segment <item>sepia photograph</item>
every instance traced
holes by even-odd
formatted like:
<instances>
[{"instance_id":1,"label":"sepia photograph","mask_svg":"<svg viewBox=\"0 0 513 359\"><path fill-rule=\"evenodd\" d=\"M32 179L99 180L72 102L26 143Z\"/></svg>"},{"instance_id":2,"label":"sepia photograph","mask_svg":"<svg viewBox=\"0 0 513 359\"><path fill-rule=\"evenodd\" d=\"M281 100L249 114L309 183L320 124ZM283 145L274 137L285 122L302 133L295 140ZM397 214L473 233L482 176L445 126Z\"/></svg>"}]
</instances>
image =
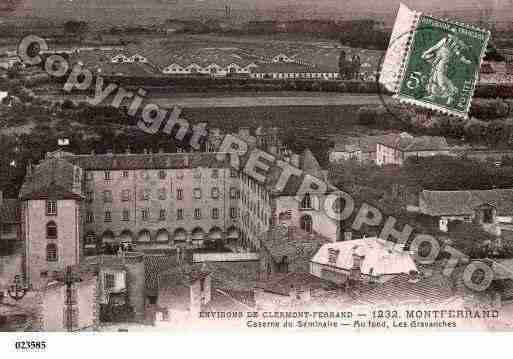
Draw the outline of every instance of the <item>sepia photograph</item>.
<instances>
[{"instance_id":1,"label":"sepia photograph","mask_svg":"<svg viewBox=\"0 0 513 359\"><path fill-rule=\"evenodd\" d=\"M298 333L342 335L377 333L403 334L513 332L513 0L346 0L0 0L0 335L15 335L8 345L16 352L47 351L50 332L84 337L89 333L165 333L170 339L181 333L203 332L284 335ZM34 340L28 333L44 335Z\"/></svg>"}]
</instances>

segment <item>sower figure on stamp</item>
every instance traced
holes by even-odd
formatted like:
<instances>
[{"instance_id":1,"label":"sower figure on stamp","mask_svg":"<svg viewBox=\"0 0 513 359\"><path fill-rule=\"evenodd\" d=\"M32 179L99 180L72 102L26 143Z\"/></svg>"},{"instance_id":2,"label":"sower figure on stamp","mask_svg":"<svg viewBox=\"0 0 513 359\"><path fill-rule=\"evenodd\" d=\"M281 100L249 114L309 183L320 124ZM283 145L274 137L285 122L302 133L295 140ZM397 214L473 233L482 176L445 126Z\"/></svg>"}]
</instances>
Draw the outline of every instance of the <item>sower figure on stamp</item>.
<instances>
[{"instance_id":1,"label":"sower figure on stamp","mask_svg":"<svg viewBox=\"0 0 513 359\"><path fill-rule=\"evenodd\" d=\"M458 93L458 89L448 77L448 69L449 63L454 57L466 65L472 63L461 53L469 47L462 41L452 34L449 34L422 54L422 59L432 64L432 68L426 88L428 94L427 99L433 99L436 97L446 99L447 106L452 103L456 94Z\"/></svg>"}]
</instances>

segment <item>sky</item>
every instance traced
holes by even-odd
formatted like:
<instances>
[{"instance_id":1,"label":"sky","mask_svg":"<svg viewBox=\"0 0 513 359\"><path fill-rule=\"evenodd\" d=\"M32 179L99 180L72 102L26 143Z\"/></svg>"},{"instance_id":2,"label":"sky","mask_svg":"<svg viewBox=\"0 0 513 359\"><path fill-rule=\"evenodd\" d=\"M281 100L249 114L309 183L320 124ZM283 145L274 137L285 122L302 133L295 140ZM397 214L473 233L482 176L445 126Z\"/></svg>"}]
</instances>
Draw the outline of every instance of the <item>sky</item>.
<instances>
[{"instance_id":1,"label":"sky","mask_svg":"<svg viewBox=\"0 0 513 359\"><path fill-rule=\"evenodd\" d=\"M358 14L381 13L392 17L399 5L400 0L219 0L11 0L19 3L14 17L38 17L52 19L61 19L69 18L108 23L127 22L152 22L159 19L201 16L223 16L225 4L229 4L233 8L232 13L241 16L257 19L257 15L268 16L273 14L286 18L300 17L305 18L313 17L322 18L349 18ZM513 20L513 0L403 0L402 2L414 9L436 13L443 11L449 13L462 10L478 13L485 9L494 7L500 10L496 12L502 20L507 19ZM13 18L13 14L2 13L0 17L8 17ZM9 0L0 0L0 3Z\"/></svg>"}]
</instances>

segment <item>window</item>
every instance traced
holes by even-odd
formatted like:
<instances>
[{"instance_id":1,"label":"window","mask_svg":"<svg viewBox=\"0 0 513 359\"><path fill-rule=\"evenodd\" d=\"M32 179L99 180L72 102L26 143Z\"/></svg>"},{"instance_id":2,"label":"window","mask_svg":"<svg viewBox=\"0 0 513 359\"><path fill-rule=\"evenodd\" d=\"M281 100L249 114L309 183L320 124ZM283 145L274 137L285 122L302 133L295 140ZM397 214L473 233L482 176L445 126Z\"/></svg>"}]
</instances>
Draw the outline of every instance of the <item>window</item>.
<instances>
[{"instance_id":1,"label":"window","mask_svg":"<svg viewBox=\"0 0 513 359\"><path fill-rule=\"evenodd\" d=\"M230 198L233 199L237 199L239 195L239 191L236 188L232 187L230 189Z\"/></svg>"},{"instance_id":2,"label":"window","mask_svg":"<svg viewBox=\"0 0 513 359\"><path fill-rule=\"evenodd\" d=\"M160 170L159 173L159 179L165 179L166 177L166 172L164 170Z\"/></svg>"},{"instance_id":3,"label":"window","mask_svg":"<svg viewBox=\"0 0 513 359\"><path fill-rule=\"evenodd\" d=\"M96 237L95 233L89 233L86 235L85 242L86 247L89 246L95 247L96 245Z\"/></svg>"},{"instance_id":4,"label":"window","mask_svg":"<svg viewBox=\"0 0 513 359\"><path fill-rule=\"evenodd\" d=\"M122 221L129 221L130 215L129 210L125 209L124 211L123 209L122 216Z\"/></svg>"},{"instance_id":5,"label":"window","mask_svg":"<svg viewBox=\"0 0 513 359\"><path fill-rule=\"evenodd\" d=\"M88 192L87 190L86 196L86 200L89 202L93 202L94 198L94 191L90 190Z\"/></svg>"},{"instance_id":6,"label":"window","mask_svg":"<svg viewBox=\"0 0 513 359\"><path fill-rule=\"evenodd\" d=\"M166 210L164 209L160 209L159 214L159 220L163 221L164 220L166 219Z\"/></svg>"},{"instance_id":7,"label":"window","mask_svg":"<svg viewBox=\"0 0 513 359\"><path fill-rule=\"evenodd\" d=\"M182 200L183 198L183 189L177 189L177 200Z\"/></svg>"},{"instance_id":8,"label":"window","mask_svg":"<svg viewBox=\"0 0 513 359\"><path fill-rule=\"evenodd\" d=\"M218 199L219 197L219 188L215 187L213 187L211 191L211 195L213 199Z\"/></svg>"},{"instance_id":9,"label":"window","mask_svg":"<svg viewBox=\"0 0 513 359\"><path fill-rule=\"evenodd\" d=\"M46 215L48 216L53 215L57 215L57 201L52 200L48 200L46 203Z\"/></svg>"},{"instance_id":10,"label":"window","mask_svg":"<svg viewBox=\"0 0 513 359\"><path fill-rule=\"evenodd\" d=\"M304 215L306 216L301 217L300 224L301 229L305 231L305 232L312 233L313 229L312 228L312 217L308 215Z\"/></svg>"},{"instance_id":11,"label":"window","mask_svg":"<svg viewBox=\"0 0 513 359\"><path fill-rule=\"evenodd\" d=\"M166 189L164 188L160 188L158 191L158 199L161 200L166 200Z\"/></svg>"},{"instance_id":12,"label":"window","mask_svg":"<svg viewBox=\"0 0 513 359\"><path fill-rule=\"evenodd\" d=\"M111 211L105 211L104 220L104 222L111 222L112 220Z\"/></svg>"},{"instance_id":13,"label":"window","mask_svg":"<svg viewBox=\"0 0 513 359\"><path fill-rule=\"evenodd\" d=\"M109 171L104 171L104 180L111 180L111 172Z\"/></svg>"},{"instance_id":14,"label":"window","mask_svg":"<svg viewBox=\"0 0 513 359\"><path fill-rule=\"evenodd\" d=\"M56 262L58 259L58 252L57 245L53 243L51 243L46 246L46 257L48 262Z\"/></svg>"},{"instance_id":15,"label":"window","mask_svg":"<svg viewBox=\"0 0 513 359\"><path fill-rule=\"evenodd\" d=\"M213 208L212 211L212 219L218 219L219 217L219 209L217 208Z\"/></svg>"},{"instance_id":16,"label":"window","mask_svg":"<svg viewBox=\"0 0 513 359\"><path fill-rule=\"evenodd\" d=\"M201 199L201 189L199 188L195 188L193 192L195 200L196 199Z\"/></svg>"},{"instance_id":17,"label":"window","mask_svg":"<svg viewBox=\"0 0 513 359\"><path fill-rule=\"evenodd\" d=\"M104 289L107 290L113 289L115 286L115 275L111 273L105 273L104 278Z\"/></svg>"},{"instance_id":18,"label":"window","mask_svg":"<svg viewBox=\"0 0 513 359\"><path fill-rule=\"evenodd\" d=\"M93 172L89 172L89 170L86 174L86 180L92 180L94 179L94 175Z\"/></svg>"},{"instance_id":19,"label":"window","mask_svg":"<svg viewBox=\"0 0 513 359\"><path fill-rule=\"evenodd\" d=\"M51 221L52 222L47 223L46 228L46 237L52 239L56 239L58 235L57 230L57 226L55 222Z\"/></svg>"},{"instance_id":20,"label":"window","mask_svg":"<svg viewBox=\"0 0 513 359\"><path fill-rule=\"evenodd\" d=\"M140 190L140 194L139 196L141 200L145 200L145 201L150 199L150 189L142 189Z\"/></svg>"},{"instance_id":21,"label":"window","mask_svg":"<svg viewBox=\"0 0 513 359\"><path fill-rule=\"evenodd\" d=\"M108 203L111 202L112 202L112 192L110 190L106 190L104 191L103 192L103 198L104 202Z\"/></svg>"},{"instance_id":22,"label":"window","mask_svg":"<svg viewBox=\"0 0 513 359\"><path fill-rule=\"evenodd\" d=\"M131 191L128 189L124 189L126 190L122 190L122 201L127 202L125 201L130 201L130 197Z\"/></svg>"},{"instance_id":23,"label":"window","mask_svg":"<svg viewBox=\"0 0 513 359\"><path fill-rule=\"evenodd\" d=\"M218 169L214 169L213 168L211 177L214 178L218 178L219 176L219 171Z\"/></svg>"},{"instance_id":24,"label":"window","mask_svg":"<svg viewBox=\"0 0 513 359\"><path fill-rule=\"evenodd\" d=\"M122 174L122 178L128 178L129 176L129 171L123 171Z\"/></svg>"},{"instance_id":25,"label":"window","mask_svg":"<svg viewBox=\"0 0 513 359\"><path fill-rule=\"evenodd\" d=\"M178 208L177 211L177 220L183 220L183 210L182 208Z\"/></svg>"},{"instance_id":26,"label":"window","mask_svg":"<svg viewBox=\"0 0 513 359\"><path fill-rule=\"evenodd\" d=\"M197 208L194 211L194 218L197 219L201 219L201 209Z\"/></svg>"},{"instance_id":27,"label":"window","mask_svg":"<svg viewBox=\"0 0 513 359\"><path fill-rule=\"evenodd\" d=\"M287 256L283 256L280 265L280 272L284 273L288 273L288 258Z\"/></svg>"},{"instance_id":28,"label":"window","mask_svg":"<svg viewBox=\"0 0 513 359\"><path fill-rule=\"evenodd\" d=\"M142 212L142 219L143 221L147 221L149 218L149 209L143 209Z\"/></svg>"},{"instance_id":29,"label":"window","mask_svg":"<svg viewBox=\"0 0 513 359\"><path fill-rule=\"evenodd\" d=\"M237 208L233 207L231 207L230 210L230 216L232 219L236 219L237 217Z\"/></svg>"},{"instance_id":30,"label":"window","mask_svg":"<svg viewBox=\"0 0 513 359\"><path fill-rule=\"evenodd\" d=\"M86 223L93 223L94 221L94 216L93 212L89 211L86 214Z\"/></svg>"},{"instance_id":31,"label":"window","mask_svg":"<svg viewBox=\"0 0 513 359\"><path fill-rule=\"evenodd\" d=\"M237 171L235 169L231 168L230 171L230 177L233 178L237 177Z\"/></svg>"},{"instance_id":32,"label":"window","mask_svg":"<svg viewBox=\"0 0 513 359\"><path fill-rule=\"evenodd\" d=\"M309 193L306 193L303 198L301 202L301 208L304 209L311 209L312 207L311 202L311 198Z\"/></svg>"}]
</instances>

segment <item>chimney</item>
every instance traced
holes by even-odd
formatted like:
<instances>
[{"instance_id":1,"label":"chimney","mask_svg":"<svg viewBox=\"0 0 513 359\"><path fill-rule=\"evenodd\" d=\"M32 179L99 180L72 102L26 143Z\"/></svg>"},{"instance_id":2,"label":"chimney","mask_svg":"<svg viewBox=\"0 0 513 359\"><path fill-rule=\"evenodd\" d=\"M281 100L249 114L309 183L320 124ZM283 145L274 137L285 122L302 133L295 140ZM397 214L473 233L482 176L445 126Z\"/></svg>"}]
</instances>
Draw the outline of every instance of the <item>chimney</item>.
<instances>
[{"instance_id":1,"label":"chimney","mask_svg":"<svg viewBox=\"0 0 513 359\"><path fill-rule=\"evenodd\" d=\"M32 176L32 164L30 160L29 160L26 167L26 176Z\"/></svg>"},{"instance_id":2,"label":"chimney","mask_svg":"<svg viewBox=\"0 0 513 359\"><path fill-rule=\"evenodd\" d=\"M184 164L185 168L189 168L190 165L189 160L189 156L187 153L184 158Z\"/></svg>"},{"instance_id":3,"label":"chimney","mask_svg":"<svg viewBox=\"0 0 513 359\"><path fill-rule=\"evenodd\" d=\"M246 138L250 137L250 131L249 127L243 127L239 128L239 135L242 137Z\"/></svg>"},{"instance_id":4,"label":"chimney","mask_svg":"<svg viewBox=\"0 0 513 359\"><path fill-rule=\"evenodd\" d=\"M345 231L344 234L344 241L348 241L352 240L352 232L350 231Z\"/></svg>"},{"instance_id":5,"label":"chimney","mask_svg":"<svg viewBox=\"0 0 513 359\"><path fill-rule=\"evenodd\" d=\"M128 146L125 150L125 154L131 154L131 151L129 147Z\"/></svg>"},{"instance_id":6,"label":"chimney","mask_svg":"<svg viewBox=\"0 0 513 359\"><path fill-rule=\"evenodd\" d=\"M107 150L107 155L112 156L113 154L113 153L112 149L108 149L110 150Z\"/></svg>"},{"instance_id":7,"label":"chimney","mask_svg":"<svg viewBox=\"0 0 513 359\"><path fill-rule=\"evenodd\" d=\"M148 154L148 149L146 148L144 148L143 152L144 154Z\"/></svg>"},{"instance_id":8,"label":"chimney","mask_svg":"<svg viewBox=\"0 0 513 359\"><path fill-rule=\"evenodd\" d=\"M95 150L91 150L90 154L94 156L95 154Z\"/></svg>"},{"instance_id":9,"label":"chimney","mask_svg":"<svg viewBox=\"0 0 513 359\"><path fill-rule=\"evenodd\" d=\"M291 241L294 239L294 228L292 226L288 226L287 229L287 238L290 242Z\"/></svg>"}]
</instances>

